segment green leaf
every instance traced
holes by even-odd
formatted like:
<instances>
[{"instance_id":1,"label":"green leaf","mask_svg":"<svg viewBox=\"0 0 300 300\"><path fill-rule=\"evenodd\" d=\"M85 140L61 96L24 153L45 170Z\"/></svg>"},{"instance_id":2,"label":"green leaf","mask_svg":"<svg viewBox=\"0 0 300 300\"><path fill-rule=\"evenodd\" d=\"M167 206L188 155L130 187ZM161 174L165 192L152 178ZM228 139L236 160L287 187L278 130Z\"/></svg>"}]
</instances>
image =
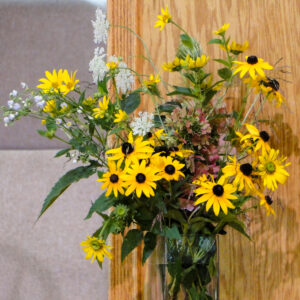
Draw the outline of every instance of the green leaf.
<instances>
[{"instance_id":1,"label":"green leaf","mask_svg":"<svg viewBox=\"0 0 300 300\"><path fill-rule=\"evenodd\" d=\"M218 62L230 68L230 64L225 60L221 59L214 59L214 61Z\"/></svg>"},{"instance_id":2,"label":"green leaf","mask_svg":"<svg viewBox=\"0 0 300 300\"><path fill-rule=\"evenodd\" d=\"M153 232L156 234L167 237L171 239L181 239L181 235L176 225L174 223L173 226L171 228L165 225L163 225L161 229L157 226L153 228Z\"/></svg>"},{"instance_id":3,"label":"green leaf","mask_svg":"<svg viewBox=\"0 0 300 300\"><path fill-rule=\"evenodd\" d=\"M193 94L193 92L190 88L175 86L173 86L174 89L175 90L167 94L168 96L177 95L183 95L192 97L197 98L197 96Z\"/></svg>"},{"instance_id":4,"label":"green leaf","mask_svg":"<svg viewBox=\"0 0 300 300\"><path fill-rule=\"evenodd\" d=\"M54 157L59 157L67 153L71 150L71 148L68 148L58 151Z\"/></svg>"},{"instance_id":5,"label":"green leaf","mask_svg":"<svg viewBox=\"0 0 300 300\"><path fill-rule=\"evenodd\" d=\"M183 44L189 48L189 49L193 49L193 42L190 36L186 34L181 34L180 36L182 44Z\"/></svg>"},{"instance_id":6,"label":"green leaf","mask_svg":"<svg viewBox=\"0 0 300 300\"><path fill-rule=\"evenodd\" d=\"M48 131L56 131L57 127L57 126L54 119L49 119L49 117L46 121L46 127Z\"/></svg>"},{"instance_id":7,"label":"green leaf","mask_svg":"<svg viewBox=\"0 0 300 300\"><path fill-rule=\"evenodd\" d=\"M232 75L232 71L230 69L226 68L223 68L218 70L218 75L225 80L226 80L230 79Z\"/></svg>"},{"instance_id":8,"label":"green leaf","mask_svg":"<svg viewBox=\"0 0 300 300\"><path fill-rule=\"evenodd\" d=\"M89 132L90 136L93 136L95 129L95 124L93 123L89 123Z\"/></svg>"},{"instance_id":9,"label":"green leaf","mask_svg":"<svg viewBox=\"0 0 300 300\"><path fill-rule=\"evenodd\" d=\"M144 246L142 260L142 262L143 266L149 256L151 255L156 246L156 235L151 232L147 232L144 238Z\"/></svg>"},{"instance_id":10,"label":"green leaf","mask_svg":"<svg viewBox=\"0 0 300 300\"><path fill-rule=\"evenodd\" d=\"M191 73L184 73L183 75L194 84L196 84L196 81L194 75Z\"/></svg>"},{"instance_id":11,"label":"green leaf","mask_svg":"<svg viewBox=\"0 0 300 300\"><path fill-rule=\"evenodd\" d=\"M129 253L137 247L141 242L143 238L143 232L137 229L133 229L129 231L128 232L123 241L121 251L121 260L123 263L123 261Z\"/></svg>"},{"instance_id":12,"label":"green leaf","mask_svg":"<svg viewBox=\"0 0 300 300\"><path fill-rule=\"evenodd\" d=\"M110 198L108 198L104 195L106 194L104 193L100 195L92 205L86 217L85 216L85 220L90 218L94 212L101 213L106 210L113 206L114 201Z\"/></svg>"},{"instance_id":13,"label":"green leaf","mask_svg":"<svg viewBox=\"0 0 300 300\"><path fill-rule=\"evenodd\" d=\"M83 91L80 95L78 102L80 104L82 104L83 100L84 102L85 96L86 91Z\"/></svg>"},{"instance_id":14,"label":"green leaf","mask_svg":"<svg viewBox=\"0 0 300 300\"><path fill-rule=\"evenodd\" d=\"M39 219L42 215L54 202L72 183L80 180L83 178L87 178L94 174L95 173L97 169L98 163L94 161L93 160L89 166L81 166L72 170L69 171L58 180L44 201L42 209L38 218Z\"/></svg>"},{"instance_id":15,"label":"green leaf","mask_svg":"<svg viewBox=\"0 0 300 300\"><path fill-rule=\"evenodd\" d=\"M140 94L138 93L130 93L125 99L121 101L121 109L125 111L128 115L129 114L135 111L140 104L141 103Z\"/></svg>"},{"instance_id":16,"label":"green leaf","mask_svg":"<svg viewBox=\"0 0 300 300\"><path fill-rule=\"evenodd\" d=\"M222 40L220 39L213 39L209 41L208 44L223 44Z\"/></svg>"},{"instance_id":17,"label":"green leaf","mask_svg":"<svg viewBox=\"0 0 300 300\"><path fill-rule=\"evenodd\" d=\"M206 106L214 96L214 95L218 92L214 90L210 90L205 94L205 98L202 103L203 106Z\"/></svg>"},{"instance_id":18,"label":"green leaf","mask_svg":"<svg viewBox=\"0 0 300 300\"><path fill-rule=\"evenodd\" d=\"M179 210L172 209L171 211L170 209L166 215L167 218L173 219L181 223L181 224L185 224L186 222L185 218L183 216L180 212Z\"/></svg>"},{"instance_id":19,"label":"green leaf","mask_svg":"<svg viewBox=\"0 0 300 300\"><path fill-rule=\"evenodd\" d=\"M167 102L163 104L158 107L159 111L162 112L172 113L175 108L177 107L181 107L180 103L176 101L171 101Z\"/></svg>"}]
</instances>

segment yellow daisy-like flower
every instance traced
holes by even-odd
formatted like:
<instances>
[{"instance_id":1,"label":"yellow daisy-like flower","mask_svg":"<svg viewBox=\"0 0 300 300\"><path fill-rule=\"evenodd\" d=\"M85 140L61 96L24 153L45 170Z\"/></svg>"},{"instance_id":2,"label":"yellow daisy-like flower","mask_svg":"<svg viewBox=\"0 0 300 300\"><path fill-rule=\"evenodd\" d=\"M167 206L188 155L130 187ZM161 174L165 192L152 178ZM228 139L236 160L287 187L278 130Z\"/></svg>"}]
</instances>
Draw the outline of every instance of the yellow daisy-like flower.
<instances>
[{"instance_id":1,"label":"yellow daisy-like flower","mask_svg":"<svg viewBox=\"0 0 300 300\"><path fill-rule=\"evenodd\" d=\"M201 196L196 200L195 205L197 205L206 202L206 212L213 206L214 215L218 216L220 211L220 206L222 210L226 215L228 212L228 208L234 209L235 207L230 200L234 200L238 197L232 194L237 190L232 184L225 184L223 178L220 178L217 183L212 177L212 181L202 181L200 187L194 190L197 196Z\"/></svg>"},{"instance_id":2,"label":"yellow daisy-like flower","mask_svg":"<svg viewBox=\"0 0 300 300\"><path fill-rule=\"evenodd\" d=\"M46 120L44 118L42 121L41 119L41 124L44 125L46 124Z\"/></svg>"},{"instance_id":3,"label":"yellow daisy-like flower","mask_svg":"<svg viewBox=\"0 0 300 300\"><path fill-rule=\"evenodd\" d=\"M189 69L201 68L202 67L206 65L209 59L209 57L203 54L201 57L197 57L195 60L191 58L189 54L188 54L185 59L180 61L182 67Z\"/></svg>"},{"instance_id":4,"label":"yellow daisy-like flower","mask_svg":"<svg viewBox=\"0 0 300 300\"><path fill-rule=\"evenodd\" d=\"M192 183L196 185L200 185L203 183L201 182L206 182L208 179L206 175L207 174L202 174L202 175L197 178L197 179L192 182Z\"/></svg>"},{"instance_id":5,"label":"yellow daisy-like flower","mask_svg":"<svg viewBox=\"0 0 300 300\"><path fill-rule=\"evenodd\" d=\"M249 48L249 42L247 41L244 42L244 44L240 44L235 42L236 41L232 41L230 45L228 45L228 50L234 54L237 55L245 51Z\"/></svg>"},{"instance_id":6,"label":"yellow daisy-like flower","mask_svg":"<svg viewBox=\"0 0 300 300\"><path fill-rule=\"evenodd\" d=\"M253 125L249 124L245 124L246 127L249 133L241 137L240 141L243 145L243 148L247 148L250 146L256 153L260 148L264 151L269 151L270 149L268 142L270 138L268 132L264 131L260 131Z\"/></svg>"},{"instance_id":7,"label":"yellow daisy-like flower","mask_svg":"<svg viewBox=\"0 0 300 300\"><path fill-rule=\"evenodd\" d=\"M169 156L167 157L162 157L162 163L163 161L162 170L159 174L163 178L169 181L173 180L178 181L180 176L185 177L185 175L180 171L185 165L180 163L179 161L173 159L173 158Z\"/></svg>"},{"instance_id":8,"label":"yellow daisy-like flower","mask_svg":"<svg viewBox=\"0 0 300 300\"><path fill-rule=\"evenodd\" d=\"M243 191L245 188L245 194L248 195L256 190L253 182L252 179L251 175L254 175L252 164L248 163L241 164L237 161L236 157L230 157L230 156L228 157L231 162L226 165L222 170L222 171L224 175L221 177L227 178L234 177L232 184L237 187L238 191Z\"/></svg>"},{"instance_id":9,"label":"yellow daisy-like flower","mask_svg":"<svg viewBox=\"0 0 300 300\"><path fill-rule=\"evenodd\" d=\"M118 193L123 194L124 194L124 189L123 191L124 183L121 177L124 173L122 169L116 167L116 166L115 162L109 161L111 162L108 162L109 171L107 171L104 175L103 173L103 178L97 179L97 181L102 182L104 182L101 187L102 190L107 188L107 190L104 196L108 196L113 192L115 197L117 198L118 194Z\"/></svg>"},{"instance_id":10,"label":"yellow daisy-like flower","mask_svg":"<svg viewBox=\"0 0 300 300\"><path fill-rule=\"evenodd\" d=\"M217 35L222 35L226 32L230 25L231 24L224 24L222 27L215 31L213 33Z\"/></svg>"},{"instance_id":11,"label":"yellow daisy-like flower","mask_svg":"<svg viewBox=\"0 0 300 300\"><path fill-rule=\"evenodd\" d=\"M152 147L149 146L150 142L148 141L143 141L143 137L139 136L134 141L132 132L130 132L128 136L128 142L124 142L119 148L112 149L107 151L106 154L111 155L113 155L106 158L109 160L117 160L118 162L118 166L120 166L125 159L125 165L128 166L133 162L133 163L137 164L140 159L148 159L154 151Z\"/></svg>"},{"instance_id":12,"label":"yellow daisy-like flower","mask_svg":"<svg viewBox=\"0 0 300 300\"><path fill-rule=\"evenodd\" d=\"M57 110L56 101L57 100L48 100L46 103L45 107L43 109L44 112L48 113L52 116L54 116Z\"/></svg>"},{"instance_id":13,"label":"yellow daisy-like flower","mask_svg":"<svg viewBox=\"0 0 300 300\"><path fill-rule=\"evenodd\" d=\"M154 190L157 186L155 182L161 179L161 177L157 175L157 170L146 166L146 161L144 160L140 163L134 163L131 167L126 170L127 174L123 175L122 177L127 187L126 193L125 191L125 196L129 196L131 194L135 191L138 198L140 198L143 192L146 197L150 198L150 196L155 196Z\"/></svg>"},{"instance_id":14,"label":"yellow daisy-like flower","mask_svg":"<svg viewBox=\"0 0 300 300\"><path fill-rule=\"evenodd\" d=\"M240 72L240 78L243 78L248 71L249 75L254 79L256 78L256 74L257 72L260 76L265 77L265 73L264 73L263 69L267 69L269 70L273 69L273 67L262 59L255 56L246 56L246 62L234 61L232 61L238 65L236 66L232 67L236 69L233 74L234 75Z\"/></svg>"},{"instance_id":15,"label":"yellow daisy-like flower","mask_svg":"<svg viewBox=\"0 0 300 300\"><path fill-rule=\"evenodd\" d=\"M278 158L279 150L272 149L263 153L262 156L259 156L258 173L262 178L264 186L265 186L273 191L278 187L277 182L284 184L290 174L284 169L292 163L283 163L286 161L287 157Z\"/></svg>"},{"instance_id":16,"label":"yellow daisy-like flower","mask_svg":"<svg viewBox=\"0 0 300 300\"><path fill-rule=\"evenodd\" d=\"M114 123L118 123L124 121L122 120L126 120L127 116L126 112L120 109L119 108L118 113L115 113L115 118Z\"/></svg>"},{"instance_id":17,"label":"yellow daisy-like flower","mask_svg":"<svg viewBox=\"0 0 300 300\"><path fill-rule=\"evenodd\" d=\"M151 75L150 73L149 80L145 80L144 83L145 86L150 87L155 85L155 84L160 82L159 74L158 73L155 77L152 73Z\"/></svg>"},{"instance_id":18,"label":"yellow daisy-like flower","mask_svg":"<svg viewBox=\"0 0 300 300\"><path fill-rule=\"evenodd\" d=\"M261 193L259 194L260 200L260 204L261 206L264 205L266 210L266 215L269 216L271 212L275 217L275 212L273 208L271 206L273 202L272 198L271 197L267 195L265 197L265 195Z\"/></svg>"},{"instance_id":19,"label":"yellow daisy-like flower","mask_svg":"<svg viewBox=\"0 0 300 300\"><path fill-rule=\"evenodd\" d=\"M104 96L102 102L99 100L98 104L99 106L98 108L94 108L93 111L94 111L93 116L96 118L103 118L107 109L108 109L109 99L109 97Z\"/></svg>"},{"instance_id":20,"label":"yellow daisy-like flower","mask_svg":"<svg viewBox=\"0 0 300 300\"><path fill-rule=\"evenodd\" d=\"M194 152L194 151L186 149L183 149L183 144L179 144L178 147L174 146L176 147L171 147L169 148L170 154L170 156L174 157L177 156L182 158L186 158L193 154Z\"/></svg>"},{"instance_id":21,"label":"yellow daisy-like flower","mask_svg":"<svg viewBox=\"0 0 300 300\"><path fill-rule=\"evenodd\" d=\"M76 85L79 81L80 80L75 79L77 71L76 70L73 74L71 71L70 75L67 70L64 70L63 73L63 80L65 85L62 85L61 90L62 93L67 94L74 89Z\"/></svg>"},{"instance_id":22,"label":"yellow daisy-like flower","mask_svg":"<svg viewBox=\"0 0 300 300\"><path fill-rule=\"evenodd\" d=\"M283 102L285 102L285 99L279 91L278 92L279 86L278 89L273 88L270 86L263 86L262 84L261 89L262 93L266 96L267 100L272 103L273 102L277 103L276 104L276 107L280 107Z\"/></svg>"},{"instance_id":23,"label":"yellow daisy-like flower","mask_svg":"<svg viewBox=\"0 0 300 300\"><path fill-rule=\"evenodd\" d=\"M85 241L81 242L81 244L83 251L87 253L85 258L88 259L92 259L91 262L92 264L96 258L101 264L104 260L105 256L112 260L112 255L108 250L112 249L112 247L108 245L105 244L105 240L101 240L95 237L86 236L89 238Z\"/></svg>"},{"instance_id":24,"label":"yellow daisy-like flower","mask_svg":"<svg viewBox=\"0 0 300 300\"><path fill-rule=\"evenodd\" d=\"M82 103L82 104L87 106L91 106L96 103L96 99L92 98L93 97L89 97L85 99L84 99Z\"/></svg>"},{"instance_id":25,"label":"yellow daisy-like flower","mask_svg":"<svg viewBox=\"0 0 300 300\"><path fill-rule=\"evenodd\" d=\"M162 65L162 68L166 71L173 72L177 70L181 65L181 60L177 57L176 57L173 62L165 63Z\"/></svg>"},{"instance_id":26,"label":"yellow daisy-like flower","mask_svg":"<svg viewBox=\"0 0 300 300\"><path fill-rule=\"evenodd\" d=\"M52 74L48 71L45 72L46 78L42 78L38 80L42 82L42 84L40 84L36 87L42 89L45 93L52 91L56 92L60 92L63 85L63 71L64 70L60 69L57 74L55 68L52 73Z\"/></svg>"},{"instance_id":27,"label":"yellow daisy-like flower","mask_svg":"<svg viewBox=\"0 0 300 300\"><path fill-rule=\"evenodd\" d=\"M161 30L165 27L165 25L171 21L171 15L169 13L168 6L166 6L165 11L162 7L161 9L161 13L163 14L157 16L157 17L159 20L155 23L154 27L160 27L160 31Z\"/></svg>"},{"instance_id":28,"label":"yellow daisy-like flower","mask_svg":"<svg viewBox=\"0 0 300 300\"><path fill-rule=\"evenodd\" d=\"M162 144L161 137L163 135L165 135L164 130L165 129L160 129L158 130L153 133L149 132L147 135L148 140L153 147L158 146Z\"/></svg>"},{"instance_id":29,"label":"yellow daisy-like flower","mask_svg":"<svg viewBox=\"0 0 300 300\"><path fill-rule=\"evenodd\" d=\"M118 68L119 61L118 63L118 61L114 62L115 61L111 61L106 64L106 65L109 70L116 70L114 69Z\"/></svg>"}]
</instances>

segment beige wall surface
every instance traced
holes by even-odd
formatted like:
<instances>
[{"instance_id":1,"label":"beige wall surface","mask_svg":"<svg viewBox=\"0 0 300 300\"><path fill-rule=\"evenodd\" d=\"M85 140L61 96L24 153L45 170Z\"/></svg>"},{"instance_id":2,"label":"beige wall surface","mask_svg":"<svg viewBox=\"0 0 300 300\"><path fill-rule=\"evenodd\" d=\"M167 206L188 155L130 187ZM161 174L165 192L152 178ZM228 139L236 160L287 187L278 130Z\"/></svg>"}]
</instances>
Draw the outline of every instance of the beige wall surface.
<instances>
[{"instance_id":1,"label":"beige wall surface","mask_svg":"<svg viewBox=\"0 0 300 300\"><path fill-rule=\"evenodd\" d=\"M87 234L91 235L101 224L101 219L95 215L87 221L83 220L89 210L91 202L95 200L102 191L95 177L83 180L71 186L46 212L36 224L35 223L44 199L58 178L70 169L78 166L71 162L67 164L65 158L52 158L57 151L50 150L46 151L0 151L0 276L0 300L77 300L88 299L103 300L107 299L108 287L108 263L104 263L104 270L100 270L96 262L92 265L84 258L85 254L81 249L80 242L85 239Z\"/></svg>"},{"instance_id":2,"label":"beige wall surface","mask_svg":"<svg viewBox=\"0 0 300 300\"><path fill-rule=\"evenodd\" d=\"M0 1L0 106L7 104L9 94L13 89L20 90L20 82L25 82L31 87L35 87L38 83L38 79L44 77L45 70L64 68L70 71L78 70L78 76L82 87L86 86L87 82L92 80L88 65L94 54L93 31L91 20L95 18L95 6L85 1L66 0L62 1L37 0L30 4L26 1L27 5L13 1ZM0 128L0 149L55 149L62 146L59 142L51 141L39 136L36 131L40 126L39 120L27 119L18 122L12 126L5 128L1 121Z\"/></svg>"}]
</instances>

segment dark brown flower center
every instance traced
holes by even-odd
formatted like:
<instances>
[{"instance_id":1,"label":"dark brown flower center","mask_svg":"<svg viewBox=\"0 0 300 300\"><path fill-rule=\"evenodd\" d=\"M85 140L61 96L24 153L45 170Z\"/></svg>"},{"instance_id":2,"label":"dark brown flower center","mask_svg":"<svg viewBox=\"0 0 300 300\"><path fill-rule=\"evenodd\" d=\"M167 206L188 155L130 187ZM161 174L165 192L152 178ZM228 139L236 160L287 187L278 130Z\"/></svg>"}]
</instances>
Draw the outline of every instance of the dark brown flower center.
<instances>
[{"instance_id":1,"label":"dark brown flower center","mask_svg":"<svg viewBox=\"0 0 300 300\"><path fill-rule=\"evenodd\" d=\"M122 144L122 153L125 155L127 155L133 152L134 151L134 147L132 146L133 145L127 142L126 142Z\"/></svg>"},{"instance_id":2,"label":"dark brown flower center","mask_svg":"<svg viewBox=\"0 0 300 300\"><path fill-rule=\"evenodd\" d=\"M113 173L110 177L110 181L113 183L117 183L119 179L118 175L114 174Z\"/></svg>"},{"instance_id":3,"label":"dark brown flower center","mask_svg":"<svg viewBox=\"0 0 300 300\"><path fill-rule=\"evenodd\" d=\"M264 142L268 142L270 138L269 134L265 131L260 131L260 133L259 133L261 138L262 138Z\"/></svg>"},{"instance_id":4,"label":"dark brown flower center","mask_svg":"<svg viewBox=\"0 0 300 300\"><path fill-rule=\"evenodd\" d=\"M154 135L150 132L148 132L146 135L147 138L150 138Z\"/></svg>"},{"instance_id":5,"label":"dark brown flower center","mask_svg":"<svg viewBox=\"0 0 300 300\"><path fill-rule=\"evenodd\" d=\"M252 172L253 169L251 164L249 163L244 163L246 164L242 164L240 167L240 171L246 176L250 176Z\"/></svg>"},{"instance_id":6,"label":"dark brown flower center","mask_svg":"<svg viewBox=\"0 0 300 300\"><path fill-rule=\"evenodd\" d=\"M224 192L224 189L222 185L217 184L217 186L216 184L213 188L213 193L217 196L222 196Z\"/></svg>"},{"instance_id":7,"label":"dark brown flower center","mask_svg":"<svg viewBox=\"0 0 300 300\"><path fill-rule=\"evenodd\" d=\"M265 195L265 199L268 205L270 205L274 202L273 201L271 197L267 195L266 197Z\"/></svg>"},{"instance_id":8,"label":"dark brown flower center","mask_svg":"<svg viewBox=\"0 0 300 300\"><path fill-rule=\"evenodd\" d=\"M167 165L165 168L165 172L170 175L173 175L174 174L176 170L174 166L172 165Z\"/></svg>"},{"instance_id":9,"label":"dark brown flower center","mask_svg":"<svg viewBox=\"0 0 300 300\"><path fill-rule=\"evenodd\" d=\"M253 65L257 63L258 63L258 58L255 56L248 56L247 61L247 63Z\"/></svg>"},{"instance_id":10,"label":"dark brown flower center","mask_svg":"<svg viewBox=\"0 0 300 300\"><path fill-rule=\"evenodd\" d=\"M171 147L170 146L169 151L174 152L180 151L179 150L179 148L175 146L173 147Z\"/></svg>"},{"instance_id":11,"label":"dark brown flower center","mask_svg":"<svg viewBox=\"0 0 300 300\"><path fill-rule=\"evenodd\" d=\"M146 180L146 176L142 173L138 173L136 176L136 181L141 184L142 182L143 184Z\"/></svg>"}]
</instances>

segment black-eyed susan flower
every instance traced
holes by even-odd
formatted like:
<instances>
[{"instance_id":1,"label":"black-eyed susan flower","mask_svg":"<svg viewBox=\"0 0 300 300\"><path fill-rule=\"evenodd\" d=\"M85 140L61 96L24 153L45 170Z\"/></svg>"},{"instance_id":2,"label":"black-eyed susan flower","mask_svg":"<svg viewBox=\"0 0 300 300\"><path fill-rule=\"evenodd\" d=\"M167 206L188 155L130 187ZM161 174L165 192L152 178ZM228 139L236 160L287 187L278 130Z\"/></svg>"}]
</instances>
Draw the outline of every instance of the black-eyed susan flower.
<instances>
[{"instance_id":1,"label":"black-eyed susan flower","mask_svg":"<svg viewBox=\"0 0 300 300\"><path fill-rule=\"evenodd\" d=\"M160 176L168 181L169 181L173 180L178 181L180 177L185 177L185 175L180 171L185 165L180 163L179 161L173 159L173 158L169 156L167 157L162 157L162 168L160 173L159 174Z\"/></svg>"},{"instance_id":2,"label":"black-eyed susan flower","mask_svg":"<svg viewBox=\"0 0 300 300\"><path fill-rule=\"evenodd\" d=\"M178 146L173 146L168 148L169 152L170 152L170 156L174 157L177 156L182 158L186 158L193 154L194 152L194 151L186 149L183 148L183 144L179 144Z\"/></svg>"},{"instance_id":3,"label":"black-eyed susan flower","mask_svg":"<svg viewBox=\"0 0 300 300\"><path fill-rule=\"evenodd\" d=\"M123 194L124 194L124 183L122 179L122 175L124 174L123 170L117 167L115 163L116 162L110 161L108 164L109 169L105 174L104 173L102 178L96 180L103 183L101 187L101 189L107 189L105 196L109 196L113 191L115 197L117 197L118 193Z\"/></svg>"},{"instance_id":4,"label":"black-eyed susan flower","mask_svg":"<svg viewBox=\"0 0 300 300\"><path fill-rule=\"evenodd\" d=\"M115 116L114 123L118 123L123 121L126 120L127 116L126 112L120 109L119 109L117 113L115 113Z\"/></svg>"},{"instance_id":5,"label":"black-eyed susan flower","mask_svg":"<svg viewBox=\"0 0 300 300\"><path fill-rule=\"evenodd\" d=\"M257 72L260 76L265 77L265 73L264 73L263 69L267 69L269 70L273 69L273 67L262 59L255 56L246 56L246 62L234 61L232 61L238 65L232 67L236 69L233 74L234 75L240 72L240 78L243 78L247 72L248 72L251 77L251 78L255 79L257 75Z\"/></svg>"},{"instance_id":6,"label":"black-eyed susan flower","mask_svg":"<svg viewBox=\"0 0 300 300\"><path fill-rule=\"evenodd\" d=\"M101 240L95 237L86 236L89 238L85 241L81 242L81 244L83 251L87 253L85 258L89 260L90 258L92 264L96 258L101 264L104 260L105 256L112 260L112 255L109 251L112 247L108 245L105 244L105 240Z\"/></svg>"},{"instance_id":7,"label":"black-eyed susan flower","mask_svg":"<svg viewBox=\"0 0 300 300\"><path fill-rule=\"evenodd\" d=\"M201 196L196 200L195 205L197 205L206 202L206 212L213 206L214 215L218 216L221 208L226 215L228 212L228 208L234 209L235 207L230 200L234 200L238 197L233 193L236 191L236 187L229 183L225 184L224 180L225 179L221 177L216 183L212 177L211 181L207 180L205 181L201 181L200 187L194 190L197 196Z\"/></svg>"},{"instance_id":8,"label":"black-eyed susan flower","mask_svg":"<svg viewBox=\"0 0 300 300\"><path fill-rule=\"evenodd\" d=\"M75 78L76 76L77 71L76 70L73 74L71 71L70 75L67 70L64 70L62 75L63 79L64 85L61 86L61 92L65 94L65 95L69 93L71 91L75 89L76 84L80 81Z\"/></svg>"},{"instance_id":9,"label":"black-eyed susan flower","mask_svg":"<svg viewBox=\"0 0 300 300\"><path fill-rule=\"evenodd\" d=\"M145 86L149 87L147 88L151 87L160 82L160 78L158 73L155 77L153 74L150 74L149 78L148 80L144 80L144 82L143 82Z\"/></svg>"},{"instance_id":10,"label":"black-eyed susan flower","mask_svg":"<svg viewBox=\"0 0 300 300\"><path fill-rule=\"evenodd\" d=\"M271 206L273 202L272 198L268 195L265 195L262 193L259 194L260 200L260 204L261 206L264 205L266 210L266 215L269 216L271 212L275 217L275 212L273 208Z\"/></svg>"},{"instance_id":11,"label":"black-eyed susan flower","mask_svg":"<svg viewBox=\"0 0 300 300\"><path fill-rule=\"evenodd\" d=\"M140 163L133 163L130 167L126 169L126 173L122 177L128 189L125 192L125 196L129 196L131 194L135 191L138 198L140 198L143 192L146 197L150 198L150 196L155 196L154 190L157 186L155 182L162 178L157 174L157 170L154 169L146 165L146 161L144 160Z\"/></svg>"},{"instance_id":12,"label":"black-eyed susan flower","mask_svg":"<svg viewBox=\"0 0 300 300\"><path fill-rule=\"evenodd\" d=\"M230 25L231 24L224 24L222 27L215 31L213 33L217 35L222 35L226 32Z\"/></svg>"},{"instance_id":13,"label":"black-eyed susan flower","mask_svg":"<svg viewBox=\"0 0 300 300\"><path fill-rule=\"evenodd\" d=\"M45 92L49 92L52 91L56 92L60 92L63 85L63 71L64 70L60 69L57 74L55 68L51 74L49 71L47 71L45 72L46 78L42 78L38 80L42 82L42 84L40 84L36 87L41 89Z\"/></svg>"},{"instance_id":14,"label":"black-eyed susan flower","mask_svg":"<svg viewBox=\"0 0 300 300\"><path fill-rule=\"evenodd\" d=\"M245 125L247 129L248 133L241 137L240 142L245 145L243 146L248 148L250 146L256 153L260 148L264 151L269 151L270 147L268 143L270 137L267 131L261 130L263 131L259 131L254 125L248 124L246 123Z\"/></svg>"},{"instance_id":15,"label":"black-eyed susan flower","mask_svg":"<svg viewBox=\"0 0 300 300\"><path fill-rule=\"evenodd\" d=\"M281 184L285 183L289 175L289 173L284 169L292 163L285 163L287 157L278 158L279 150L272 149L263 153L259 158L259 162L257 167L258 169L258 173L262 178L264 186L273 191L278 188L277 181Z\"/></svg>"},{"instance_id":16,"label":"black-eyed susan flower","mask_svg":"<svg viewBox=\"0 0 300 300\"><path fill-rule=\"evenodd\" d=\"M152 147L149 146L151 142L147 141L143 141L143 137L139 136L135 139L134 140L133 135L131 131L128 136L128 141L123 143L120 147L113 149L107 151L106 154L111 155L106 158L110 161L113 160L118 161L118 166L120 166L125 159L125 166L129 166L132 162L137 164L140 159L148 159L151 155L153 151L154 151Z\"/></svg>"},{"instance_id":17,"label":"black-eyed susan flower","mask_svg":"<svg viewBox=\"0 0 300 300\"><path fill-rule=\"evenodd\" d=\"M148 132L146 135L147 140L148 140L153 147L161 145L162 143L161 137L167 134L164 133L164 129L159 129L152 133L153 132Z\"/></svg>"},{"instance_id":18,"label":"black-eyed susan flower","mask_svg":"<svg viewBox=\"0 0 300 300\"><path fill-rule=\"evenodd\" d=\"M107 109L108 109L109 99L109 97L104 96L102 102L99 100L98 105L99 107L93 109L94 112L93 115L95 118L103 118Z\"/></svg>"},{"instance_id":19,"label":"black-eyed susan flower","mask_svg":"<svg viewBox=\"0 0 300 300\"><path fill-rule=\"evenodd\" d=\"M166 6L165 11L162 7L161 10L161 15L159 15L156 17L160 20L157 20L154 26L155 27L160 27L160 30L162 30L168 22L169 24L171 20L171 15L169 13L168 6Z\"/></svg>"},{"instance_id":20,"label":"black-eyed susan flower","mask_svg":"<svg viewBox=\"0 0 300 300\"><path fill-rule=\"evenodd\" d=\"M226 178L234 178L232 182L233 185L237 187L238 191L243 191L245 188L245 194L248 195L252 192L256 190L252 178L253 172L254 174L253 166L249 163L240 164L237 160L236 157L230 157L231 156L228 157L231 162L227 163L227 164L223 169L222 167L223 177Z\"/></svg>"}]
</instances>

